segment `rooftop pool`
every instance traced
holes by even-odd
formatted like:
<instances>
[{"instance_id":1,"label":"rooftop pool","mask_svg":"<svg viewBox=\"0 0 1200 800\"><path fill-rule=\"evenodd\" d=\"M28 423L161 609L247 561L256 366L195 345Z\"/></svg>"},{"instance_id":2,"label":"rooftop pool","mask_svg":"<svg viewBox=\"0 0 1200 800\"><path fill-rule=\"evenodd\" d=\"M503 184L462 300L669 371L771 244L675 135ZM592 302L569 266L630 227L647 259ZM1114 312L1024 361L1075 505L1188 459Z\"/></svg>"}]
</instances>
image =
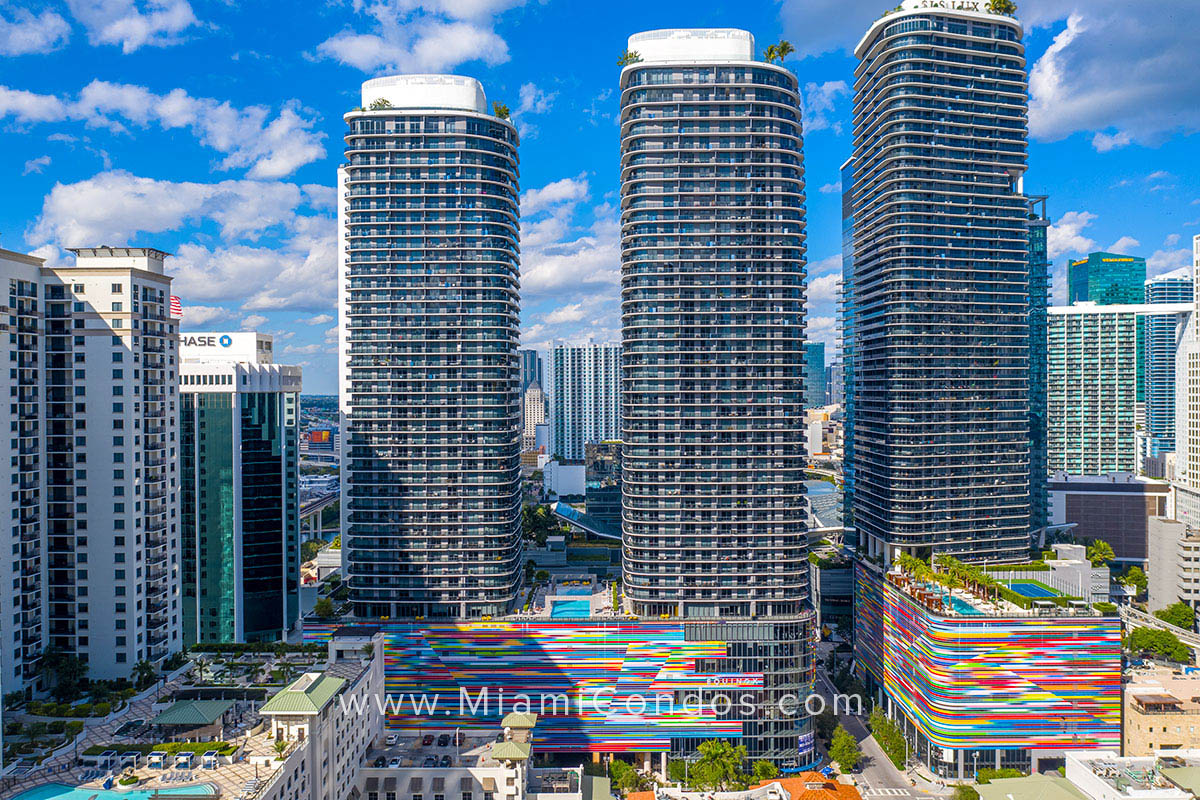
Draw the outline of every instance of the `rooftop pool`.
<instances>
[{"instance_id":1,"label":"rooftop pool","mask_svg":"<svg viewBox=\"0 0 1200 800\"><path fill-rule=\"evenodd\" d=\"M551 618L569 617L589 617L591 611L590 600L575 600L571 601L552 601L551 614Z\"/></svg>"},{"instance_id":2,"label":"rooftop pool","mask_svg":"<svg viewBox=\"0 0 1200 800\"><path fill-rule=\"evenodd\" d=\"M140 790L136 789L127 791L107 790L82 787L75 787L59 783L51 783L35 787L16 795L12 800L92 800L148 800L153 796L188 795L216 795L213 785L207 783L182 787L168 787L155 790Z\"/></svg>"}]
</instances>

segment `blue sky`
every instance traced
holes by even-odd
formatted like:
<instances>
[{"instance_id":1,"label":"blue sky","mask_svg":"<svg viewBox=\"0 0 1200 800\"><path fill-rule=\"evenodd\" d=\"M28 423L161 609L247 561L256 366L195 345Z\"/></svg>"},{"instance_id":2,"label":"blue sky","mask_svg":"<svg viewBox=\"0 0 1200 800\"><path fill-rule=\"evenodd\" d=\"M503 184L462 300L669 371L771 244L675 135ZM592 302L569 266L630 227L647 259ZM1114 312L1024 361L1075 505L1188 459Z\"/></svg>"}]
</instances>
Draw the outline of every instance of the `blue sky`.
<instances>
[{"instance_id":1,"label":"blue sky","mask_svg":"<svg viewBox=\"0 0 1200 800\"><path fill-rule=\"evenodd\" d=\"M630 32L657 27L728 26L750 29L761 47L786 36L798 51L787 63L805 86L811 337L832 342L840 240L838 168L849 152L849 89L855 60L847 53L888 0L728 0L594 3L562 0L391 0L373 2L205 2L201 0L0 0L0 184L0 247L63 260L62 247L99 244L156 246L177 255L169 263L185 306L185 329L255 328L277 334L279 359L304 365L306 392L336 392L332 331L336 323L334 180L341 153L342 113L357 104L362 79L397 72L456 72L481 78L488 95L509 105L522 132L523 242L523 326L526 345L618 338L618 282L616 61ZM1200 224L1200 4L1194 0L1023 0L1019 16L1026 22L1031 82L1031 144L1027 191L1049 194L1057 285L1069 256L1111 246L1149 258L1151 274L1189 264L1191 239Z\"/></svg>"}]
</instances>

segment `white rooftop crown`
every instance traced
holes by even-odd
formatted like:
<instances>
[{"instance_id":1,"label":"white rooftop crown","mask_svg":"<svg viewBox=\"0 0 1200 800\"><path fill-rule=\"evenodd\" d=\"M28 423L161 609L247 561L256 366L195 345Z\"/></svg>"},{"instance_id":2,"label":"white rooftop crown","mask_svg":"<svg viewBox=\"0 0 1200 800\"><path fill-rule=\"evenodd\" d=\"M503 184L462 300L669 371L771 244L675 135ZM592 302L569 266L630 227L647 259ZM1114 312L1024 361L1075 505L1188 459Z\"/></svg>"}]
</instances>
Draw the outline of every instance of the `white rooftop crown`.
<instances>
[{"instance_id":1,"label":"white rooftop crown","mask_svg":"<svg viewBox=\"0 0 1200 800\"><path fill-rule=\"evenodd\" d=\"M362 108L368 108L375 100L384 99L395 109L446 109L488 113L486 97L481 83L476 79L464 76L452 75L415 74L379 77L362 83Z\"/></svg>"},{"instance_id":2,"label":"white rooftop crown","mask_svg":"<svg viewBox=\"0 0 1200 800\"><path fill-rule=\"evenodd\" d=\"M723 28L695 28L691 29L662 29L643 32L632 35L628 40L628 49L637 52L643 62L742 62L755 60L754 36L746 30Z\"/></svg>"}]
</instances>

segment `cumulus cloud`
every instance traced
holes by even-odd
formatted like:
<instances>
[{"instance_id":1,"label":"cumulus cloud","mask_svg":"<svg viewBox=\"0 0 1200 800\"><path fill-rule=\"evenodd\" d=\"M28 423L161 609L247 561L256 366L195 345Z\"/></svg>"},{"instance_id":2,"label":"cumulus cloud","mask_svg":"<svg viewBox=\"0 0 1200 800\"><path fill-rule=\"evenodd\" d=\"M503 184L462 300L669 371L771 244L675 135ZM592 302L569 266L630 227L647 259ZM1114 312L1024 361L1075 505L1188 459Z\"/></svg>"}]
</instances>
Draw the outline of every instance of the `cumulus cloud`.
<instances>
[{"instance_id":1,"label":"cumulus cloud","mask_svg":"<svg viewBox=\"0 0 1200 800\"><path fill-rule=\"evenodd\" d=\"M806 84L803 94L804 131L809 133L830 128L840 135L842 130L841 121L831 121L838 99L850 96L850 88L843 79L821 83L810 82Z\"/></svg>"},{"instance_id":2,"label":"cumulus cloud","mask_svg":"<svg viewBox=\"0 0 1200 800\"><path fill-rule=\"evenodd\" d=\"M260 327L269 321L267 317L259 314L252 314L247 316L241 321L240 326L243 331L252 331Z\"/></svg>"},{"instance_id":3,"label":"cumulus cloud","mask_svg":"<svg viewBox=\"0 0 1200 800\"><path fill-rule=\"evenodd\" d=\"M531 217L548 210L569 206L573 208L574 203L586 199L589 187L587 179L583 174L572 178L563 178L540 188L526 190L521 199L522 217Z\"/></svg>"},{"instance_id":4,"label":"cumulus cloud","mask_svg":"<svg viewBox=\"0 0 1200 800\"><path fill-rule=\"evenodd\" d=\"M167 130L188 128L203 145L225 155L219 165L221 169L248 168L251 178L275 178L289 175L301 166L324 157L323 132L314 129L317 120L302 116L297 101L286 102L275 116L267 106L256 105L238 109L226 101L190 96L184 89L175 89L165 94L157 94L142 86L93 80L73 100L0 86L0 117L11 117L21 123L79 121L90 127L103 127L118 132L126 131L129 125L145 128L153 124Z\"/></svg>"},{"instance_id":5,"label":"cumulus cloud","mask_svg":"<svg viewBox=\"0 0 1200 800\"><path fill-rule=\"evenodd\" d=\"M4 9L0 7L0 56L16 56L51 52L66 43L70 35L70 26L62 16L50 10L44 10L37 17L29 10L21 8L14 9L11 20L5 16Z\"/></svg>"},{"instance_id":6,"label":"cumulus cloud","mask_svg":"<svg viewBox=\"0 0 1200 800\"><path fill-rule=\"evenodd\" d=\"M544 319L547 324L559 324L569 322L575 322L584 319L588 313L584 311L582 302L578 302L558 308L551 312L545 315Z\"/></svg>"},{"instance_id":7,"label":"cumulus cloud","mask_svg":"<svg viewBox=\"0 0 1200 800\"><path fill-rule=\"evenodd\" d=\"M515 113L523 113L542 114L549 111L558 95L558 92L546 92L538 88L534 83L530 82L522 85L519 90L519 104Z\"/></svg>"},{"instance_id":8,"label":"cumulus cloud","mask_svg":"<svg viewBox=\"0 0 1200 800\"><path fill-rule=\"evenodd\" d=\"M43 202L42 213L26 235L28 242L52 249L99 244L125 245L141 234L170 232L188 226L202 229L214 224L223 242L217 245L187 240L178 246L170 263L177 294L190 300L215 304L229 301L248 311L287 309L321 311L332 308L335 302L336 222L332 215L303 213L305 196L300 187L290 183L243 180L209 184L163 181L113 170L73 184L56 184Z\"/></svg>"},{"instance_id":9,"label":"cumulus cloud","mask_svg":"<svg viewBox=\"0 0 1200 800\"><path fill-rule=\"evenodd\" d=\"M1188 268L1191 264L1192 255L1190 249L1163 249L1155 251L1152 255L1147 258L1147 271L1148 277L1154 277L1177 269Z\"/></svg>"},{"instance_id":10,"label":"cumulus cloud","mask_svg":"<svg viewBox=\"0 0 1200 800\"><path fill-rule=\"evenodd\" d=\"M463 63L479 59L491 67L509 60L507 43L494 31L495 17L509 8L523 4L522 0L353 0L354 11L367 17L369 32L346 29L324 41L316 48L319 54L364 71L438 72L449 71Z\"/></svg>"},{"instance_id":11,"label":"cumulus cloud","mask_svg":"<svg viewBox=\"0 0 1200 800\"><path fill-rule=\"evenodd\" d=\"M823 194L831 194L840 193L842 190L842 185L840 180L835 182L825 184L819 187L819 192Z\"/></svg>"},{"instance_id":12,"label":"cumulus cloud","mask_svg":"<svg viewBox=\"0 0 1200 800\"><path fill-rule=\"evenodd\" d=\"M835 301L841 280L841 275L837 273L828 274L809 279L807 287L807 300L810 305Z\"/></svg>"},{"instance_id":13,"label":"cumulus cloud","mask_svg":"<svg viewBox=\"0 0 1200 800\"><path fill-rule=\"evenodd\" d=\"M304 324L311 325L318 325L327 324L333 321L334 317L329 314L319 314L314 316L306 318L302 318L298 321Z\"/></svg>"},{"instance_id":14,"label":"cumulus cloud","mask_svg":"<svg viewBox=\"0 0 1200 800\"><path fill-rule=\"evenodd\" d=\"M1042 56L1033 64L1030 74L1030 132L1037 138L1054 141L1079 131L1096 132L1092 145L1101 152L1134 143L1156 145L1175 132L1191 133L1200 130L1200 5L1192 0L1158 0L1151 15L1142 5L1116 0L1047 0L1026 4L1021 15L1030 25L1044 27L1066 23Z\"/></svg>"},{"instance_id":15,"label":"cumulus cloud","mask_svg":"<svg viewBox=\"0 0 1200 800\"><path fill-rule=\"evenodd\" d=\"M212 323L221 321L231 318L234 314L229 310L219 306L196 305L187 304L188 297L180 297L183 304L183 316L181 322L181 327L188 330L201 330Z\"/></svg>"},{"instance_id":16,"label":"cumulus cloud","mask_svg":"<svg viewBox=\"0 0 1200 800\"><path fill-rule=\"evenodd\" d=\"M1136 238L1126 235L1121 237L1106 248L1107 251L1120 254L1128 254L1132 251L1140 247L1142 245Z\"/></svg>"},{"instance_id":17,"label":"cumulus cloud","mask_svg":"<svg viewBox=\"0 0 1200 800\"><path fill-rule=\"evenodd\" d=\"M119 45L124 53L131 53L143 46L165 46L181 41L179 33L199 23L190 5L186 0L145 0L139 3L134 0L67 0L67 5L75 19L85 27L90 42L95 45Z\"/></svg>"},{"instance_id":18,"label":"cumulus cloud","mask_svg":"<svg viewBox=\"0 0 1200 800\"><path fill-rule=\"evenodd\" d=\"M785 36L797 50L799 57L812 56L837 50L849 51L878 16L884 4L863 0L848 2L844 0L783 0L780 7L780 17Z\"/></svg>"},{"instance_id":19,"label":"cumulus cloud","mask_svg":"<svg viewBox=\"0 0 1200 800\"><path fill-rule=\"evenodd\" d=\"M831 361L833 356L838 352L838 323L836 318L832 316L816 316L807 318L805 335L808 342L824 342L826 346L826 362Z\"/></svg>"},{"instance_id":20,"label":"cumulus cloud","mask_svg":"<svg viewBox=\"0 0 1200 800\"><path fill-rule=\"evenodd\" d=\"M22 175L28 175L32 173L42 173L45 167L50 165L52 159L47 154L39 157L26 161L23 168Z\"/></svg>"},{"instance_id":21,"label":"cumulus cloud","mask_svg":"<svg viewBox=\"0 0 1200 800\"><path fill-rule=\"evenodd\" d=\"M1065 254L1075 254L1086 253L1096 248L1096 241L1084 235L1083 231L1096 219L1096 215L1086 211L1068 211L1051 224L1047 232L1047 244L1049 257L1053 259Z\"/></svg>"}]
</instances>

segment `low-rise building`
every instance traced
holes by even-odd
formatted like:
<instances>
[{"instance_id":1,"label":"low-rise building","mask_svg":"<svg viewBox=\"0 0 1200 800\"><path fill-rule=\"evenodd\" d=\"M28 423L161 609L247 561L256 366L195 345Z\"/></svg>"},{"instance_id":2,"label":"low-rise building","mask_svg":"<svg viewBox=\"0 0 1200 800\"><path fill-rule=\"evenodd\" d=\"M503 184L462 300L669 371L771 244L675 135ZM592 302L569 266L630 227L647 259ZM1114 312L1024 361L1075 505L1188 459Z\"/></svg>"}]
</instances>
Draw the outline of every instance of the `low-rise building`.
<instances>
[{"instance_id":1,"label":"low-rise building","mask_svg":"<svg viewBox=\"0 0 1200 800\"><path fill-rule=\"evenodd\" d=\"M1064 775L1038 774L1020 778L997 779L976 787L981 800L1194 800L1200 785L1200 750L1181 750L1157 757L1120 756L1114 751L1104 750L1066 751Z\"/></svg>"},{"instance_id":2,"label":"low-rise building","mask_svg":"<svg viewBox=\"0 0 1200 800\"><path fill-rule=\"evenodd\" d=\"M1167 515L1171 489L1169 482L1137 476L1128 472L1116 472L1103 475L1072 475L1059 471L1049 481L1049 524L1058 526L1073 524L1072 535L1077 541L1104 540L1112 546L1117 560L1132 563L1142 563L1148 558L1149 518Z\"/></svg>"},{"instance_id":3,"label":"low-rise building","mask_svg":"<svg viewBox=\"0 0 1200 800\"><path fill-rule=\"evenodd\" d=\"M1183 674L1167 668L1153 666L1146 670L1138 670L1124 691L1123 753L1128 756L1152 756L1164 751L1200 748L1200 674Z\"/></svg>"},{"instance_id":4,"label":"low-rise building","mask_svg":"<svg viewBox=\"0 0 1200 800\"><path fill-rule=\"evenodd\" d=\"M1148 604L1151 610L1159 610L1178 602L1185 602L1194 609L1200 606L1200 533L1184 522L1155 516L1149 522Z\"/></svg>"}]
</instances>

